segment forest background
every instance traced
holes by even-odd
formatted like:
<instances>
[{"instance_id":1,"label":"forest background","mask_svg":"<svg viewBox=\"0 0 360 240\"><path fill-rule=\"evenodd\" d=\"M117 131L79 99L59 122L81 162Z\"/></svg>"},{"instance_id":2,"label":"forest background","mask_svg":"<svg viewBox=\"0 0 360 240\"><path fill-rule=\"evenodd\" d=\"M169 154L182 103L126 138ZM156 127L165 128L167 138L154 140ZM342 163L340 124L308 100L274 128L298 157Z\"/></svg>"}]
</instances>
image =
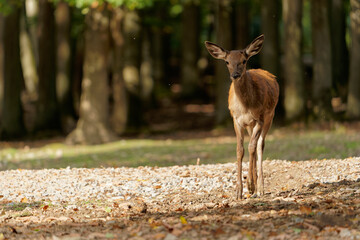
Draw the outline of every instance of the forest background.
<instances>
[{"instance_id":1,"label":"forest background","mask_svg":"<svg viewBox=\"0 0 360 240\"><path fill-rule=\"evenodd\" d=\"M204 46L204 40L210 40L228 49L243 49L258 35L265 34L265 41L261 53L249 61L250 68L262 68L276 75L281 89L281 93L274 124L280 124L358 120L360 116L360 0L253 0L137 0L111 0L107 1L85 0L0 0L0 140L46 137L61 134L66 135L66 142L73 144L98 144L110 141L119 136L138 134L146 132L153 134L180 130L211 129L232 124L227 107L227 96L230 82L225 63L211 59Z\"/></svg>"}]
</instances>

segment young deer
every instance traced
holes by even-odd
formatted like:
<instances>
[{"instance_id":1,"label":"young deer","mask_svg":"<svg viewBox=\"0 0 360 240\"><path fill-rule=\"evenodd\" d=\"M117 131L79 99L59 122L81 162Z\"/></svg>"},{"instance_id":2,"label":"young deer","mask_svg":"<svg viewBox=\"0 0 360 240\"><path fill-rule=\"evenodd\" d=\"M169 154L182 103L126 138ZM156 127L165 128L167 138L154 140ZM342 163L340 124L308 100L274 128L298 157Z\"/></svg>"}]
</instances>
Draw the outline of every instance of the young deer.
<instances>
[{"instance_id":1,"label":"young deer","mask_svg":"<svg viewBox=\"0 0 360 240\"><path fill-rule=\"evenodd\" d=\"M247 182L248 191L254 196L259 196L264 194L264 184L262 164L265 137L272 123L273 117L279 94L279 86L274 75L262 69L258 69L246 70L246 64L250 57L255 55L260 52L265 37L262 34L243 50L236 50L228 51L213 43L206 41L205 44L210 54L217 59L221 59L225 61L230 74L230 78L232 81L229 92L228 105L232 116L237 139L237 164L238 168L236 193L237 199L242 198L243 187L242 180L242 161L244 154L244 149L243 145L244 139L244 131L245 127L250 136L250 140L248 148L249 152L249 172Z\"/></svg>"}]
</instances>

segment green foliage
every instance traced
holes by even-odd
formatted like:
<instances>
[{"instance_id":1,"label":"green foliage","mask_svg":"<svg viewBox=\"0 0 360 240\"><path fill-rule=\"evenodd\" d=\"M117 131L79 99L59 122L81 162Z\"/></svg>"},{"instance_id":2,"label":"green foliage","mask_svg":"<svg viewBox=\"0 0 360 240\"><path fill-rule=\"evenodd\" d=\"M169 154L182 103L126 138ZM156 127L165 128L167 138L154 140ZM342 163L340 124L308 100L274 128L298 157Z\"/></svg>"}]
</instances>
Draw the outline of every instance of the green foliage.
<instances>
[{"instance_id":1,"label":"green foliage","mask_svg":"<svg viewBox=\"0 0 360 240\"><path fill-rule=\"evenodd\" d=\"M6 15L10 14L13 8L16 7L21 7L22 1L20 0L0 0L0 14Z\"/></svg>"},{"instance_id":2,"label":"green foliage","mask_svg":"<svg viewBox=\"0 0 360 240\"><path fill-rule=\"evenodd\" d=\"M106 0L108 1L102 0L64 0L67 2L72 6L77 7L75 8L85 9L90 7L94 7L104 5L102 4L106 3L110 4L113 7L117 7L124 6L132 10L135 9L141 9L143 8L152 6L152 5L154 1L152 0ZM54 4L60 1L62 0L54 0Z\"/></svg>"}]
</instances>

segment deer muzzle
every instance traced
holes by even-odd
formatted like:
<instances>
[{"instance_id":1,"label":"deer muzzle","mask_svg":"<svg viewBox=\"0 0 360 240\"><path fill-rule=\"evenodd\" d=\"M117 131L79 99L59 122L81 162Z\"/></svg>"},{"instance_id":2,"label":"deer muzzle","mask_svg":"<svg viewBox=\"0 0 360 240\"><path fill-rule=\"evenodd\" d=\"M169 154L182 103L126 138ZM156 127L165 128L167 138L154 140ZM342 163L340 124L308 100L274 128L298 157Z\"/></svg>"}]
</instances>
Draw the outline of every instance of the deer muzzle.
<instances>
[{"instance_id":1,"label":"deer muzzle","mask_svg":"<svg viewBox=\"0 0 360 240\"><path fill-rule=\"evenodd\" d=\"M241 73L237 72L235 72L231 74L231 79L234 80L235 80L241 77Z\"/></svg>"}]
</instances>

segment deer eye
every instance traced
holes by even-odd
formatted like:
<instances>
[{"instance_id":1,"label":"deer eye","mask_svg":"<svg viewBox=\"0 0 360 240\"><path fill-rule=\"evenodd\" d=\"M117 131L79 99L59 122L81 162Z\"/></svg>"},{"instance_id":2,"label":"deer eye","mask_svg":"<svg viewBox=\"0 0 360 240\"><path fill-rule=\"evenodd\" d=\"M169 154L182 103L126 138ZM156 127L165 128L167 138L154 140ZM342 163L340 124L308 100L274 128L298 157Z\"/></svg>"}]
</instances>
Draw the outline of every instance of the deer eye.
<instances>
[{"instance_id":1,"label":"deer eye","mask_svg":"<svg viewBox=\"0 0 360 240\"><path fill-rule=\"evenodd\" d=\"M244 61L241 63L245 64L246 62L246 60L242 60Z\"/></svg>"},{"instance_id":2,"label":"deer eye","mask_svg":"<svg viewBox=\"0 0 360 240\"><path fill-rule=\"evenodd\" d=\"M227 61L224 62L228 65L230 63Z\"/></svg>"}]
</instances>

